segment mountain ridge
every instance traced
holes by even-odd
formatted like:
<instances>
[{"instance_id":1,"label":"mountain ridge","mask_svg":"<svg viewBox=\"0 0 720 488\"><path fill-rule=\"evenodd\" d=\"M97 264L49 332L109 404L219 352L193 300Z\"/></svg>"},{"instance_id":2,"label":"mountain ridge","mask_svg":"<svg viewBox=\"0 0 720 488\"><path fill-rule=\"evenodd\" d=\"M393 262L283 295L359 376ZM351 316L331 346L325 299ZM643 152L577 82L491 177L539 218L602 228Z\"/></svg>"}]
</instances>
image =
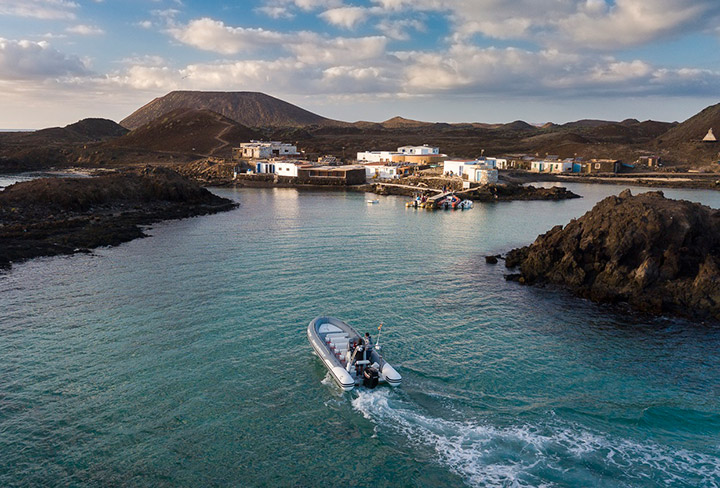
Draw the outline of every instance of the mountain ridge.
<instances>
[{"instance_id":1,"label":"mountain ridge","mask_svg":"<svg viewBox=\"0 0 720 488\"><path fill-rule=\"evenodd\" d=\"M163 115L173 110L180 109L204 109L216 112L247 127L300 127L310 125L346 125L347 123L330 119L311 112L285 101L260 92L183 91L173 91L163 96L156 98L138 109L127 117L120 121L120 125L129 129L134 129Z\"/></svg>"}]
</instances>

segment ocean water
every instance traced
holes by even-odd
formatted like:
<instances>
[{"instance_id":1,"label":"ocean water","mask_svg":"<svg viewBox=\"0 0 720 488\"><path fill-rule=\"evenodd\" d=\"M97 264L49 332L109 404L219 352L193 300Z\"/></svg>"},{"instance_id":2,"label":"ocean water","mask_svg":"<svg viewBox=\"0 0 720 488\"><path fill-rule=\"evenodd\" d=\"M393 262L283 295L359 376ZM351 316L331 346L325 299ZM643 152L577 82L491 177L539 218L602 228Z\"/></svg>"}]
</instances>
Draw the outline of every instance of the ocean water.
<instances>
[{"instance_id":1,"label":"ocean water","mask_svg":"<svg viewBox=\"0 0 720 488\"><path fill-rule=\"evenodd\" d=\"M578 201L478 204L470 211L433 213L405 208L403 197L381 197L378 205L366 205L364 193L298 191L291 189L215 189L242 204L235 211L154 225L148 232L153 236L85 255L37 259L0 274L0 486L308 486L548 486L719 486L720 478L720 327L665 317L649 318L618 307L602 307L552 288L528 288L504 281L502 265L487 265L483 257L531 242L538 234L583 214L598 200L625 187L565 185L586 197ZM334 315L375 336L381 320L383 353L404 377L402 387L343 393L332 383L304 335L309 321L321 313ZM696 200L720 209L720 192L665 190L667 196Z\"/></svg>"}]
</instances>

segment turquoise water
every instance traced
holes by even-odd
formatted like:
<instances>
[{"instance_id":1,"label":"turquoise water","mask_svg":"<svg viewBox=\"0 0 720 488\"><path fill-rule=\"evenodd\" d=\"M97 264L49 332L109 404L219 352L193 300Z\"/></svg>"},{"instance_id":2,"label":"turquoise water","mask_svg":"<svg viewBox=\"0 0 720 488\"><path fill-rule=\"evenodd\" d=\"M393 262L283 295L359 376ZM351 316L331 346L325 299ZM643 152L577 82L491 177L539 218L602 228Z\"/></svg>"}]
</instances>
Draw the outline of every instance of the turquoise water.
<instances>
[{"instance_id":1,"label":"turquoise water","mask_svg":"<svg viewBox=\"0 0 720 488\"><path fill-rule=\"evenodd\" d=\"M671 318L648 318L620 308L602 307L550 288L527 288L503 281L504 267L485 264L484 256L531 242L538 234L581 215L602 197L623 187L566 185L586 198L561 202L517 202L483 205L466 212L429 212L405 209L402 197L381 197L378 205L366 205L364 194L304 192L288 189L215 190L242 203L237 211L159 224L149 231L152 237L78 256L39 259L16 266L0 278L0 486L720 486L720 328ZM401 388L342 393L330 379L305 338L308 321L320 314L333 314L371 334L382 320L384 353L405 379ZM664 191L668 196L698 200L720 209L720 192Z\"/></svg>"}]
</instances>

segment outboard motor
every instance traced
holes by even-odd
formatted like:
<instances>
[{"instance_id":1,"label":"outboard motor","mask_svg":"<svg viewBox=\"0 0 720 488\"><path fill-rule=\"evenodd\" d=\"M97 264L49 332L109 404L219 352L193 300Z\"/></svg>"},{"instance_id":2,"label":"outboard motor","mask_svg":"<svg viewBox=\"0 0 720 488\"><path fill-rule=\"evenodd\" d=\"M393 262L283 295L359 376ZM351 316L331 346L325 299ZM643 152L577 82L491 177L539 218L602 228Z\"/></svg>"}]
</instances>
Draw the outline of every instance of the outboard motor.
<instances>
[{"instance_id":1,"label":"outboard motor","mask_svg":"<svg viewBox=\"0 0 720 488\"><path fill-rule=\"evenodd\" d=\"M379 379L379 373L377 369L373 367L369 367L364 369L363 376L363 385L367 388L372 389L376 387L378 383Z\"/></svg>"}]
</instances>

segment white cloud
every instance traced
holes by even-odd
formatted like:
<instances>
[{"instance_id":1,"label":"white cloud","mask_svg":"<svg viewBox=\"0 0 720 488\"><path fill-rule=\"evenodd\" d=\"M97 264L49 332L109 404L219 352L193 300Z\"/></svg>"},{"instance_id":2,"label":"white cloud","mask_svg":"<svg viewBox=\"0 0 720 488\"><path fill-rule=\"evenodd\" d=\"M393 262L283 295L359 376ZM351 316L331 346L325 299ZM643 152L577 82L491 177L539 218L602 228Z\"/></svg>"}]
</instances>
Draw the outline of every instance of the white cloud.
<instances>
[{"instance_id":1,"label":"white cloud","mask_svg":"<svg viewBox=\"0 0 720 488\"><path fill-rule=\"evenodd\" d=\"M289 0L284 3L288 3L293 4L302 9L308 11L318 9L327 9L342 6L342 0Z\"/></svg>"},{"instance_id":2,"label":"white cloud","mask_svg":"<svg viewBox=\"0 0 720 488\"><path fill-rule=\"evenodd\" d=\"M438 93L459 94L477 94L500 93L509 98L527 95L566 99L570 97L612 95L616 96L672 94L680 88L687 93L704 94L709 92L708 88L720 82L720 73L704 70L670 70L656 67L641 60L619 61L611 57L600 58L596 56L562 52L550 49L536 52L512 48L480 48L469 45L455 45L445 52L397 53L398 57L405 63L403 91L418 95Z\"/></svg>"},{"instance_id":3,"label":"white cloud","mask_svg":"<svg viewBox=\"0 0 720 488\"><path fill-rule=\"evenodd\" d=\"M197 48L226 55L250 52L263 47L274 47L294 54L299 62L310 64L320 64L327 65L379 58L384 56L387 44L387 38L383 36L375 36L351 38L340 37L336 38L328 37L311 32L284 33L261 29L226 26L223 22L207 18L191 20L187 25L175 25L167 30L177 40Z\"/></svg>"},{"instance_id":4,"label":"white cloud","mask_svg":"<svg viewBox=\"0 0 720 488\"><path fill-rule=\"evenodd\" d=\"M104 34L104 31L100 28L96 26L87 25L83 24L79 24L67 28L66 32L74 34L83 35L87 36L90 35L99 35Z\"/></svg>"},{"instance_id":5,"label":"white cloud","mask_svg":"<svg viewBox=\"0 0 720 488\"><path fill-rule=\"evenodd\" d=\"M410 31L417 31L422 32L426 31L426 26L421 20L415 19L406 19L396 20L382 19L377 25L378 30L391 39L402 40L410 40Z\"/></svg>"},{"instance_id":6,"label":"white cloud","mask_svg":"<svg viewBox=\"0 0 720 488\"><path fill-rule=\"evenodd\" d=\"M304 63L311 64L331 65L336 64L345 64L357 61L377 59L384 56L388 38L381 36L354 38L325 38L316 34L302 33L298 39L286 46L288 50L295 54L298 60Z\"/></svg>"},{"instance_id":7,"label":"white cloud","mask_svg":"<svg viewBox=\"0 0 720 488\"><path fill-rule=\"evenodd\" d=\"M130 66L124 74L109 77L110 81L116 84L122 85L139 90L149 90L154 89L171 91L177 89L182 81L182 74L175 70L165 66L154 66L137 65Z\"/></svg>"},{"instance_id":8,"label":"white cloud","mask_svg":"<svg viewBox=\"0 0 720 488\"><path fill-rule=\"evenodd\" d=\"M153 25L152 21L148 20L143 20L145 21L141 21L136 24L138 26L145 29L150 29L154 26Z\"/></svg>"},{"instance_id":9,"label":"white cloud","mask_svg":"<svg viewBox=\"0 0 720 488\"><path fill-rule=\"evenodd\" d=\"M351 7L342 7L330 9L322 12L319 16L327 22L336 26L348 29L352 29L358 24L366 20L370 12L366 8L350 6Z\"/></svg>"},{"instance_id":10,"label":"white cloud","mask_svg":"<svg viewBox=\"0 0 720 488\"><path fill-rule=\"evenodd\" d=\"M49 43L45 41L36 42L25 40L9 40L0 38L0 80L42 80L62 77L81 76L89 76L89 71L85 63L75 56L69 56L51 47Z\"/></svg>"},{"instance_id":11,"label":"white cloud","mask_svg":"<svg viewBox=\"0 0 720 488\"><path fill-rule=\"evenodd\" d=\"M73 19L76 17L75 10L79 8L78 3L67 0L0 0L0 16L6 15L8 16L25 17L41 19Z\"/></svg>"},{"instance_id":12,"label":"white cloud","mask_svg":"<svg viewBox=\"0 0 720 488\"><path fill-rule=\"evenodd\" d=\"M260 28L248 28L227 26L223 22L207 18L203 18L190 21L187 25L171 27L167 30L175 39L188 45L204 50L216 52L223 54L235 54L246 51L251 51L263 45L278 45L287 39L289 35Z\"/></svg>"},{"instance_id":13,"label":"white cloud","mask_svg":"<svg viewBox=\"0 0 720 488\"><path fill-rule=\"evenodd\" d=\"M487 0L373 0L379 10L389 13L402 13L406 16L425 11L435 11L448 16L452 24L453 32L450 37L456 42L464 41L477 34L499 39L520 39L532 41L546 47L585 48L608 51L640 45L680 35L689 31L698 32L715 29L720 19L720 2L713 0L578 0L517 0L509 1Z\"/></svg>"},{"instance_id":14,"label":"white cloud","mask_svg":"<svg viewBox=\"0 0 720 488\"><path fill-rule=\"evenodd\" d=\"M120 61L123 64L131 66L136 65L145 66L160 67L167 66L168 64L167 60L161 56L149 55L142 56L125 58Z\"/></svg>"},{"instance_id":15,"label":"white cloud","mask_svg":"<svg viewBox=\"0 0 720 488\"><path fill-rule=\"evenodd\" d=\"M274 19L289 19L294 18L294 14L291 13L286 7L278 6L265 6L254 9L255 11L266 15Z\"/></svg>"},{"instance_id":16,"label":"white cloud","mask_svg":"<svg viewBox=\"0 0 720 488\"><path fill-rule=\"evenodd\" d=\"M656 0L652 2L641 0L617 0L614 5L610 6L599 0L588 0L587 4L579 4L577 12L557 21L560 31L581 46L602 50L611 50L648 43L657 39L672 37L688 29L701 30L712 21L720 18L720 3L715 0L703 0L690 2L686 0Z\"/></svg>"}]
</instances>

